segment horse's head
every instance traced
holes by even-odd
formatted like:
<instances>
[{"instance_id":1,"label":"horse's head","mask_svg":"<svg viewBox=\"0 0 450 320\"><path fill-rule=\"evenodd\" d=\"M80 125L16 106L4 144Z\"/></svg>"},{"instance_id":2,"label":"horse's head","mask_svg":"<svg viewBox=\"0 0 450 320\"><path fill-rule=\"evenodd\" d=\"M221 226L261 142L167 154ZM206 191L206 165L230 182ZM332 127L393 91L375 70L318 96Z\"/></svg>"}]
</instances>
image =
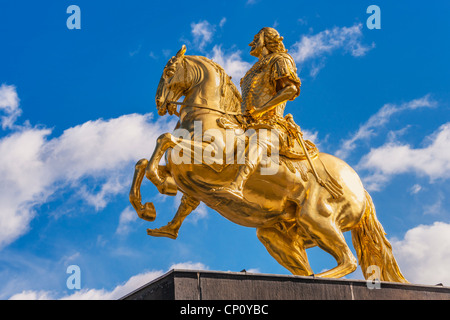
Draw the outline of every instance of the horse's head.
<instances>
[{"instance_id":1,"label":"horse's head","mask_svg":"<svg viewBox=\"0 0 450 320\"><path fill-rule=\"evenodd\" d=\"M220 112L236 112L240 113L240 104L241 100L240 93L220 65L207 58L199 56L185 56L186 47L183 45L176 55L169 60L165 67L159 83L155 99L159 115L172 114L176 113L176 103L180 97L185 96L188 101L182 104L195 106L200 104L207 105L209 109L216 109ZM202 102L190 101L192 100L197 100Z\"/></svg>"},{"instance_id":2,"label":"horse's head","mask_svg":"<svg viewBox=\"0 0 450 320\"><path fill-rule=\"evenodd\" d=\"M158 87L155 100L159 115L165 115L168 110L169 114L173 114L177 106L169 102L176 101L182 96L184 91L189 87L189 83L187 83L187 77L185 57L186 48L184 44L176 55L169 60L164 69Z\"/></svg>"}]
</instances>

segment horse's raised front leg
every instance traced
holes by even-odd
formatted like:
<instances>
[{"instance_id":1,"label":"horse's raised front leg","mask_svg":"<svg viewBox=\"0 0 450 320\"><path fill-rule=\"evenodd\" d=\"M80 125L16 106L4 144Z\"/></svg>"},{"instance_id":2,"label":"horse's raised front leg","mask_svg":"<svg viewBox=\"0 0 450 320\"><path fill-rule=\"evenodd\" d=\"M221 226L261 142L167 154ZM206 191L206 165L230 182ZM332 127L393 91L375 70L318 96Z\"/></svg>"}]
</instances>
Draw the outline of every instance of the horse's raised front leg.
<instances>
[{"instance_id":1,"label":"horse's raised front leg","mask_svg":"<svg viewBox=\"0 0 450 320\"><path fill-rule=\"evenodd\" d=\"M167 171L165 166L160 166L159 163L167 150L175 146L176 142L173 137L170 133L166 133L158 137L156 147L150 160L148 163L145 173L146 177L157 187L160 193L174 196L177 192L177 187L172 177L168 171Z\"/></svg>"},{"instance_id":2,"label":"horse's raised front leg","mask_svg":"<svg viewBox=\"0 0 450 320\"><path fill-rule=\"evenodd\" d=\"M172 146L166 142L172 142L171 135L169 133L161 135L158 139L156 147L151 159L150 162L146 159L139 160L135 166L135 171L131 188L129 195L129 200L140 218L149 221L154 221L156 217L156 211L153 203L148 202L143 205L141 204L142 199L140 189L143 178L145 175L157 186L159 191L164 194L175 195L177 192L177 188L172 178L164 166L159 166L159 163L166 150Z\"/></svg>"},{"instance_id":3,"label":"horse's raised front leg","mask_svg":"<svg viewBox=\"0 0 450 320\"><path fill-rule=\"evenodd\" d=\"M131 188L129 195L129 199L132 205L136 211L139 217L145 220L150 221L154 221L156 217L156 212L153 203L146 203L143 206L141 202L141 197L140 188L145 172L148 162L146 159L140 159L135 166L135 171Z\"/></svg>"},{"instance_id":4,"label":"horse's raised front leg","mask_svg":"<svg viewBox=\"0 0 450 320\"><path fill-rule=\"evenodd\" d=\"M154 229L147 229L148 235L159 237L168 237L172 239L176 239L178 235L179 228L184 220L191 212L197 208L200 203L199 201L192 197L188 196L184 194L181 200L181 203L173 219L167 225L160 228Z\"/></svg>"}]
</instances>

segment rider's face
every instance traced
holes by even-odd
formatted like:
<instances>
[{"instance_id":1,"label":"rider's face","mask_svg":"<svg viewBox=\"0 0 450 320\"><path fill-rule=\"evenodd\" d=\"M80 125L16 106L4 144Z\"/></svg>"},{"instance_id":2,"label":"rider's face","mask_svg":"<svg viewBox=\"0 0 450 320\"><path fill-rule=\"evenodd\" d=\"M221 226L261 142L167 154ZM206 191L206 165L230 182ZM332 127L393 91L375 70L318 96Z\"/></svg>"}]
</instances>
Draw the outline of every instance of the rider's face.
<instances>
[{"instance_id":1,"label":"rider's face","mask_svg":"<svg viewBox=\"0 0 450 320\"><path fill-rule=\"evenodd\" d=\"M260 57L263 51L264 47L264 36L262 32L261 32L256 35L255 34L253 41L248 45L252 47L251 48L250 54L258 58Z\"/></svg>"}]
</instances>

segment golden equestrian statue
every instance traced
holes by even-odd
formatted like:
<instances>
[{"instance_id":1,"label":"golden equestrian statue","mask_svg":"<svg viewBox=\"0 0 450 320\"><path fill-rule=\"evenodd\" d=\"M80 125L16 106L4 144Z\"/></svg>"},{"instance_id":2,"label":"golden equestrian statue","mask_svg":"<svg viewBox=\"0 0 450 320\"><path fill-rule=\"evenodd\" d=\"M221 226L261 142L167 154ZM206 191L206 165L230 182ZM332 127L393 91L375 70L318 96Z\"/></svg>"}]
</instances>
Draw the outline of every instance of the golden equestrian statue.
<instances>
[{"instance_id":1,"label":"golden equestrian statue","mask_svg":"<svg viewBox=\"0 0 450 320\"><path fill-rule=\"evenodd\" d=\"M382 226L377 219L373 202L356 172L345 162L329 154L320 152L312 142L303 139L303 134L291 115L283 115L287 100L295 100L300 92L300 81L294 61L283 45L283 39L274 28L262 28L250 43L251 53L259 59L241 80L241 95L221 66L206 57L185 55L185 45L166 64L156 94L156 104L160 117L167 113L179 116L179 121L172 133L165 133L160 136L150 160L142 159L137 162L130 192L130 201L141 219L155 221L156 213L153 203L141 203L140 186L145 175L157 187L160 193L173 196L179 192L183 194L180 205L172 221L160 228L147 230L149 235L176 239L183 220L202 202L229 220L243 226L256 228L258 238L274 258L294 275L313 275L305 250L317 246L332 255L337 260L337 266L315 276L340 278L356 270L358 261L366 279L372 276L374 266L378 268L380 281L407 282L398 266ZM354 257L342 234L350 230L358 260ZM165 156L165 164L160 166L160 161Z\"/></svg>"}]
</instances>

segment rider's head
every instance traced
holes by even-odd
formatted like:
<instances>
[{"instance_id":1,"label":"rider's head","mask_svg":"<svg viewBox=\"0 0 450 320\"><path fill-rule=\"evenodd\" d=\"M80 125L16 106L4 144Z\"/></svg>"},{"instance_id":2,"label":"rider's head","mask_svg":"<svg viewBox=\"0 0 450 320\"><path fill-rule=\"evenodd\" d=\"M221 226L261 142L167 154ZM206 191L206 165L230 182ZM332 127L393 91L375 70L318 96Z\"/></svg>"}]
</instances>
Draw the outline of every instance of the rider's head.
<instances>
[{"instance_id":1,"label":"rider's head","mask_svg":"<svg viewBox=\"0 0 450 320\"><path fill-rule=\"evenodd\" d=\"M260 33L262 32L264 35L264 42L265 46L269 52L269 53L280 52L287 52L287 50L284 45L282 41L283 39L277 31L273 28L269 27L266 27L262 29L261 28Z\"/></svg>"},{"instance_id":2,"label":"rider's head","mask_svg":"<svg viewBox=\"0 0 450 320\"><path fill-rule=\"evenodd\" d=\"M265 27L260 30L254 37L253 41L248 45L252 47L250 53L250 54L256 57L260 58L265 55L276 52L287 52L282 41L283 39L275 29L269 27Z\"/></svg>"}]
</instances>

